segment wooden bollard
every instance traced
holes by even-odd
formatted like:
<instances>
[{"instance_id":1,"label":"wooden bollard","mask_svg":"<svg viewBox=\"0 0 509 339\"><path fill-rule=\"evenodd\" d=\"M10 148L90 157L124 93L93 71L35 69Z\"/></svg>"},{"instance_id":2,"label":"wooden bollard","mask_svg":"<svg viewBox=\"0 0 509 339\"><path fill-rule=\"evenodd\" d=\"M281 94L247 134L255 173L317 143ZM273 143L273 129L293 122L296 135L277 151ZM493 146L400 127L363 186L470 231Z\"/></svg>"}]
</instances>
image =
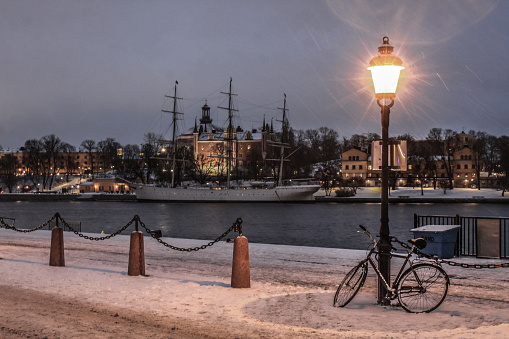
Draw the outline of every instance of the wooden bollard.
<instances>
[{"instance_id":1,"label":"wooden bollard","mask_svg":"<svg viewBox=\"0 0 509 339\"><path fill-rule=\"evenodd\" d=\"M63 229L59 227L54 227L52 230L51 241L50 257L49 266L65 266L64 249Z\"/></svg>"},{"instance_id":2,"label":"wooden bollard","mask_svg":"<svg viewBox=\"0 0 509 339\"><path fill-rule=\"evenodd\" d=\"M248 239L243 236L239 236L234 240L233 259L232 267L231 288L250 288L250 275L249 256Z\"/></svg>"},{"instance_id":3,"label":"wooden bollard","mask_svg":"<svg viewBox=\"0 0 509 339\"><path fill-rule=\"evenodd\" d=\"M130 243L129 260L128 271L128 275L131 276L145 275L145 265L144 252L143 233L139 231L133 231L131 234Z\"/></svg>"}]
</instances>

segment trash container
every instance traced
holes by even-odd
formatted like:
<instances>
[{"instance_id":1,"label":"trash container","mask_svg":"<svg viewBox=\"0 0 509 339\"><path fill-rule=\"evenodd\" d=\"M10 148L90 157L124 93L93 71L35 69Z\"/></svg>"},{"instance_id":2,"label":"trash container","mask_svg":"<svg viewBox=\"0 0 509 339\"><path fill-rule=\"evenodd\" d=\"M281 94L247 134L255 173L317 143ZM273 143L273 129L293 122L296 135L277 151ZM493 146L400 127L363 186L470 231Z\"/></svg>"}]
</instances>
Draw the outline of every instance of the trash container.
<instances>
[{"instance_id":1,"label":"trash container","mask_svg":"<svg viewBox=\"0 0 509 339\"><path fill-rule=\"evenodd\" d=\"M418 228L410 229L413 233L414 238L423 238L426 240L427 244L426 248L422 250L422 252L442 258L452 258L454 255L455 244L457 239L457 235L460 225L426 225Z\"/></svg>"}]
</instances>

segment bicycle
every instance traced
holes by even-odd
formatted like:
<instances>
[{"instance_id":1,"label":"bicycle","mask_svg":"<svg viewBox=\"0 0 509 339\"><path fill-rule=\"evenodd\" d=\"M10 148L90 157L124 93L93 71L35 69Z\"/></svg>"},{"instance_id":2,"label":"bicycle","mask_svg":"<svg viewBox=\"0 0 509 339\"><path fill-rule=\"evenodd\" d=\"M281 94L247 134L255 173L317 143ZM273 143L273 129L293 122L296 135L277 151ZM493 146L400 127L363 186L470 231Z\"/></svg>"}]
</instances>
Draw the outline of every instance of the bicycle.
<instances>
[{"instance_id":1,"label":"bicycle","mask_svg":"<svg viewBox=\"0 0 509 339\"><path fill-rule=\"evenodd\" d=\"M349 271L339 286L335 295L333 307L344 307L353 299L365 282L368 270L368 263L370 264L379 278L385 286L387 292L384 301L388 303L392 300L398 299L400 306L408 312L413 313L426 313L435 310L444 300L447 294L450 281L446 272L439 266L438 262L414 262L411 258L413 254L417 254L426 247L426 241L422 238L412 239L408 241L412 246L400 241L396 237L391 237L391 241L399 244L407 251L407 255L391 253L390 257L396 257L405 259L391 287L383 277L373 257L380 255L377 249L378 242L364 226L359 225L363 233L369 236L373 243L373 247L370 250L366 258L362 260L359 264ZM404 270L407 264L408 268Z\"/></svg>"}]
</instances>

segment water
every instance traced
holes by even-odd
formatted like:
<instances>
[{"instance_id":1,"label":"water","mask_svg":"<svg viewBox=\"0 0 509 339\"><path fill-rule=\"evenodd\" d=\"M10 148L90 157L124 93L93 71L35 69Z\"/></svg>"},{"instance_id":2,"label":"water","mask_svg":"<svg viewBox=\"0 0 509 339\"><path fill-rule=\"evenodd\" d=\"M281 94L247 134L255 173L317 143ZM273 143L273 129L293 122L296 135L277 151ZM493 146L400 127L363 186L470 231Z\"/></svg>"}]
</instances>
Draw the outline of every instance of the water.
<instances>
[{"instance_id":1,"label":"water","mask_svg":"<svg viewBox=\"0 0 509 339\"><path fill-rule=\"evenodd\" d=\"M363 224L375 234L379 231L380 204L344 203L289 204L267 203L246 204L210 203L148 203L126 202L31 202L0 202L0 216L15 218L15 225L19 228L33 228L43 223L57 212L67 221L81 221L83 232L98 233L103 231L107 234L113 233L125 225L137 214L149 229L161 229L165 237L187 238L208 240L215 239L231 226L236 219L240 217L244 220L243 231L249 242L306 246L359 249L364 249L370 244L366 236L356 232L359 224ZM414 213L425 215L500 216L509 217L509 210L505 204L441 204L422 203L418 204L389 204L390 233L405 241L412 237L413 219ZM132 226L124 232L128 234L135 229ZM227 237L234 238L235 234L231 233Z\"/></svg>"}]
</instances>

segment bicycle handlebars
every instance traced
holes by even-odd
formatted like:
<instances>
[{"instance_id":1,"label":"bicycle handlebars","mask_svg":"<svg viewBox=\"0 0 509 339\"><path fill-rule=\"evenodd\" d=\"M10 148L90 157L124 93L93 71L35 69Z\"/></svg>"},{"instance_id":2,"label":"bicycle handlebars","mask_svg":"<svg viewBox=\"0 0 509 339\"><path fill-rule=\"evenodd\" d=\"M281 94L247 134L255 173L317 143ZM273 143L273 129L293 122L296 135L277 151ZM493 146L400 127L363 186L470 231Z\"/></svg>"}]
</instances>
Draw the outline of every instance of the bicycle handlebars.
<instances>
[{"instance_id":1,"label":"bicycle handlebars","mask_svg":"<svg viewBox=\"0 0 509 339\"><path fill-rule=\"evenodd\" d=\"M377 246L377 242L372 235L363 225L359 225L360 229L361 227L362 233L363 233L369 236L372 241L374 245L375 248Z\"/></svg>"}]
</instances>

